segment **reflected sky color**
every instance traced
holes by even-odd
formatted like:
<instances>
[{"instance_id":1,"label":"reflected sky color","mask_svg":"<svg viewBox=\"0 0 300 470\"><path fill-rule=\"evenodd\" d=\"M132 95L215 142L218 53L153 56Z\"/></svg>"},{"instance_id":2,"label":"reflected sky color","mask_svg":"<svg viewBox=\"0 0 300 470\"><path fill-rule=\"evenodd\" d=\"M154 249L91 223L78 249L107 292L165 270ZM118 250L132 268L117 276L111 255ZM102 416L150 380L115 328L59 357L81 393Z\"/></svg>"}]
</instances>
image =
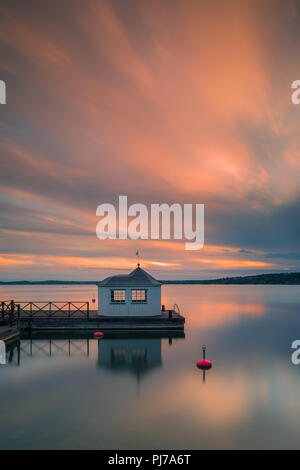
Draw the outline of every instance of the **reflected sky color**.
<instances>
[{"instance_id":1,"label":"reflected sky color","mask_svg":"<svg viewBox=\"0 0 300 470\"><path fill-rule=\"evenodd\" d=\"M90 339L88 355L86 338L73 339L69 350L67 338L52 338L52 357L49 356L49 339L39 337L33 339L31 357L29 339L22 340L19 368L16 363L17 355L15 350L12 362L0 368L0 407L1 415L0 448L118 448L125 449L148 448L299 448L300 417L299 392L300 381L299 367L291 364L291 345L300 330L299 309L299 290L297 286L178 286L164 286L164 295L168 307L176 301L186 317L185 338L143 337L107 335L103 340ZM195 362L202 357L202 346L205 342L207 349L207 356L213 363L212 369L207 372L205 384ZM85 299L93 295L92 288L85 287L80 291L58 288L56 299L63 300L63 295ZM44 287L34 291L36 300L46 300ZM25 288L20 287L16 295L26 296Z\"/></svg>"},{"instance_id":2,"label":"reflected sky color","mask_svg":"<svg viewBox=\"0 0 300 470\"><path fill-rule=\"evenodd\" d=\"M299 77L299 3L292 0L260 0L173 1L105 0L85 0L41 2L37 0L2 0L0 8L0 78L7 83L7 104L0 107L0 198L1 226L0 279L100 279L115 271L129 269L139 248L146 265L157 278L206 278L227 275L299 269L299 108L291 103L291 83ZM187 253L182 242L99 241L95 235L97 205L105 202L116 203L119 194L128 195L129 203L202 203L206 204L205 233L205 249L198 253Z\"/></svg>"}]
</instances>

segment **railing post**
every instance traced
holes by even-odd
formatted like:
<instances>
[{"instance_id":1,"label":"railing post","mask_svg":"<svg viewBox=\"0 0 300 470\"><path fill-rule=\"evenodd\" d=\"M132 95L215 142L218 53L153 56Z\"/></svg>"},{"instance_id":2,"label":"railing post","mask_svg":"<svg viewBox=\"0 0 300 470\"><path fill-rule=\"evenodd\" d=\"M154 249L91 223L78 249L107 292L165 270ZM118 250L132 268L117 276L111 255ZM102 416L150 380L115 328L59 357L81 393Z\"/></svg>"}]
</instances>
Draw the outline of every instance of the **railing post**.
<instances>
[{"instance_id":1,"label":"railing post","mask_svg":"<svg viewBox=\"0 0 300 470\"><path fill-rule=\"evenodd\" d=\"M1 302L2 314L2 320L4 320L4 305L5 305L3 301Z\"/></svg>"},{"instance_id":2,"label":"railing post","mask_svg":"<svg viewBox=\"0 0 300 470\"><path fill-rule=\"evenodd\" d=\"M51 318L52 308L52 302L49 302L49 315Z\"/></svg>"},{"instance_id":3,"label":"railing post","mask_svg":"<svg viewBox=\"0 0 300 470\"><path fill-rule=\"evenodd\" d=\"M30 317L32 320L32 302L30 302Z\"/></svg>"},{"instance_id":4,"label":"railing post","mask_svg":"<svg viewBox=\"0 0 300 470\"><path fill-rule=\"evenodd\" d=\"M20 320L20 304L18 304L17 307L17 313L18 323Z\"/></svg>"},{"instance_id":5,"label":"railing post","mask_svg":"<svg viewBox=\"0 0 300 470\"><path fill-rule=\"evenodd\" d=\"M18 353L18 358L17 361L19 367L20 364L20 341L18 341L17 351Z\"/></svg>"},{"instance_id":6,"label":"railing post","mask_svg":"<svg viewBox=\"0 0 300 470\"><path fill-rule=\"evenodd\" d=\"M89 300L87 303L87 319L89 322Z\"/></svg>"},{"instance_id":7,"label":"railing post","mask_svg":"<svg viewBox=\"0 0 300 470\"><path fill-rule=\"evenodd\" d=\"M14 301L12 300L10 304L9 320L10 327L11 325L12 327L14 320Z\"/></svg>"},{"instance_id":8,"label":"railing post","mask_svg":"<svg viewBox=\"0 0 300 470\"><path fill-rule=\"evenodd\" d=\"M68 302L68 315L70 318L71 314L71 304L72 303Z\"/></svg>"}]
</instances>

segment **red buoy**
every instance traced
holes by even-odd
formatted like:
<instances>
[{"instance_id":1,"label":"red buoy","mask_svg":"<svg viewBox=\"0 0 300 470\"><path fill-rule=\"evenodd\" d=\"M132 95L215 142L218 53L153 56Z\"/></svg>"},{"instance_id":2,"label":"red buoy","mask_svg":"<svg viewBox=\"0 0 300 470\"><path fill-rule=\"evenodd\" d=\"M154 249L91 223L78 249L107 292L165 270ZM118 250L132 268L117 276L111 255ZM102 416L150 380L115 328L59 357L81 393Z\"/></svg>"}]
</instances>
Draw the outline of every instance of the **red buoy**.
<instances>
[{"instance_id":1,"label":"red buoy","mask_svg":"<svg viewBox=\"0 0 300 470\"><path fill-rule=\"evenodd\" d=\"M202 370L207 370L211 368L212 366L212 362L208 360L204 359L200 360L198 360L197 363L197 367L201 369Z\"/></svg>"},{"instance_id":2,"label":"red buoy","mask_svg":"<svg viewBox=\"0 0 300 470\"><path fill-rule=\"evenodd\" d=\"M95 331L94 336L98 338L103 338L104 334L103 332L96 332Z\"/></svg>"},{"instance_id":3,"label":"red buoy","mask_svg":"<svg viewBox=\"0 0 300 470\"><path fill-rule=\"evenodd\" d=\"M95 298L92 298L92 303L95 303Z\"/></svg>"},{"instance_id":4,"label":"red buoy","mask_svg":"<svg viewBox=\"0 0 300 470\"><path fill-rule=\"evenodd\" d=\"M203 355L203 359L197 361L197 367L202 370L208 370L212 367L212 363L211 361L206 359L205 357L206 351L206 347L204 344L202 347Z\"/></svg>"}]
</instances>

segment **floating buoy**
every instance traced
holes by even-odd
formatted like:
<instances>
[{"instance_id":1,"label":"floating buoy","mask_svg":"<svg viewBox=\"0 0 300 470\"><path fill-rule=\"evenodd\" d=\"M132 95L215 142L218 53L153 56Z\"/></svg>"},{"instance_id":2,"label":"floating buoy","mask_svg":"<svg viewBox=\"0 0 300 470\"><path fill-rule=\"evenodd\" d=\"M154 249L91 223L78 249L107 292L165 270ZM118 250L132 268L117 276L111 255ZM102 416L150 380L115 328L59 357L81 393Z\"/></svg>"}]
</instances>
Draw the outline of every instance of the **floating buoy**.
<instances>
[{"instance_id":1,"label":"floating buoy","mask_svg":"<svg viewBox=\"0 0 300 470\"><path fill-rule=\"evenodd\" d=\"M95 298L92 298L92 303L95 303Z\"/></svg>"},{"instance_id":2,"label":"floating buoy","mask_svg":"<svg viewBox=\"0 0 300 470\"><path fill-rule=\"evenodd\" d=\"M206 359L205 357L206 353L206 347L204 344L202 347L203 355L203 359L197 361L197 367L202 370L208 370L212 367L212 363L211 361Z\"/></svg>"},{"instance_id":3,"label":"floating buoy","mask_svg":"<svg viewBox=\"0 0 300 470\"><path fill-rule=\"evenodd\" d=\"M208 360L204 359L202 360L198 360L197 363L197 367L203 370L207 370L211 368L212 366L212 362Z\"/></svg>"},{"instance_id":4,"label":"floating buoy","mask_svg":"<svg viewBox=\"0 0 300 470\"><path fill-rule=\"evenodd\" d=\"M98 338L102 338L104 335L104 333L102 332L96 332L95 331L94 336Z\"/></svg>"}]
</instances>

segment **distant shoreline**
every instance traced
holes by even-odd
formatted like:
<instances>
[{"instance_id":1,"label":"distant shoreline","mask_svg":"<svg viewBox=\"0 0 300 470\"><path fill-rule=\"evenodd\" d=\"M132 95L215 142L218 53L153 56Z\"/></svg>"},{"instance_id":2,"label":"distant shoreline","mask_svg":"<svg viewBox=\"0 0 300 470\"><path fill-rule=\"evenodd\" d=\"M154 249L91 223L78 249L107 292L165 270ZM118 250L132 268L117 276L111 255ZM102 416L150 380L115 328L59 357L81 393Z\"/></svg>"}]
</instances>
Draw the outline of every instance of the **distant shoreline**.
<instances>
[{"instance_id":1,"label":"distant shoreline","mask_svg":"<svg viewBox=\"0 0 300 470\"><path fill-rule=\"evenodd\" d=\"M296 285L300 285L300 275L299 271L294 273L259 274L261 275L231 277L206 280L161 280L162 284L169 285L223 285ZM0 286L3 285L93 285L97 284L100 280L94 281L66 281L56 280L34 281L0 281Z\"/></svg>"}]
</instances>

